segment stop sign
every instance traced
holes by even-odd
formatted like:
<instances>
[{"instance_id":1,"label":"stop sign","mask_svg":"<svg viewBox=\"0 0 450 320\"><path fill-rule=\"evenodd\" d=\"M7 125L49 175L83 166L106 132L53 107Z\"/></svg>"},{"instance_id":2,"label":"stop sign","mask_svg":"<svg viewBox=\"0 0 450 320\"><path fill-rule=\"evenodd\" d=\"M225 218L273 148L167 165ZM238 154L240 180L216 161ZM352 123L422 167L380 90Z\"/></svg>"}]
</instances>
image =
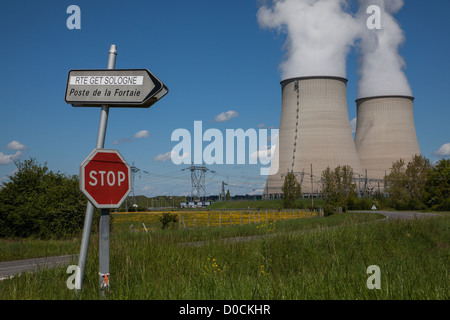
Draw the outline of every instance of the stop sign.
<instances>
[{"instance_id":1,"label":"stop sign","mask_svg":"<svg viewBox=\"0 0 450 320\"><path fill-rule=\"evenodd\" d=\"M130 167L117 150L105 149L96 148L83 162L80 167L80 189L88 198L95 207L103 209L112 208L119 208L131 190Z\"/></svg>"}]
</instances>

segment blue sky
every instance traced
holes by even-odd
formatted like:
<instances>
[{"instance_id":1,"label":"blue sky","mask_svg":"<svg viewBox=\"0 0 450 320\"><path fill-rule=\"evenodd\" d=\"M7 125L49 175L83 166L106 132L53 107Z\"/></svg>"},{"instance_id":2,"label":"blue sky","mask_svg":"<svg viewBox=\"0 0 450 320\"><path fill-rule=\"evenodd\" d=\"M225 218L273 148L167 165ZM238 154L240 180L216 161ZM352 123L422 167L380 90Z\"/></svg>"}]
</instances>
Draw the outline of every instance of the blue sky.
<instances>
[{"instance_id":1,"label":"blue sky","mask_svg":"<svg viewBox=\"0 0 450 320\"><path fill-rule=\"evenodd\" d=\"M116 69L149 69L169 87L169 94L149 109L111 108L105 146L119 150L126 160L141 170L141 174L136 176L135 193L149 196L191 193L190 172L181 170L188 165L175 166L171 161L155 161L168 152L177 144L171 141L172 132L181 127L193 132L194 121L203 121L203 129L278 128L281 108L280 65L284 54L283 45L287 37L272 30L260 28L256 16L259 5L265 1L245 0L214 1L210 0L76 1L3 1L0 16L0 97L0 181L5 181L15 170L14 159L36 158L39 163L46 163L51 170L69 174L77 174L81 163L95 147L100 111L96 108L74 108L64 102L67 75L70 69L106 69L109 46L116 43L118 49ZM406 73L415 97L415 125L422 154L434 162L443 156L435 153L445 144L450 143L450 103L448 97L450 82L449 0L406 0L403 9L395 15L406 35L406 41L400 49L407 65ZM263 188L266 179L258 174L260 166L242 165L214 165L215 174L207 174L207 193L218 193L222 181L228 182L232 194L254 193ZM351 50L347 66L349 119L356 117L356 100L358 79L356 50ZM66 27L67 7L74 4L81 8L81 30L70 30ZM215 122L216 115L234 110L238 115L225 122Z\"/></svg>"}]
</instances>

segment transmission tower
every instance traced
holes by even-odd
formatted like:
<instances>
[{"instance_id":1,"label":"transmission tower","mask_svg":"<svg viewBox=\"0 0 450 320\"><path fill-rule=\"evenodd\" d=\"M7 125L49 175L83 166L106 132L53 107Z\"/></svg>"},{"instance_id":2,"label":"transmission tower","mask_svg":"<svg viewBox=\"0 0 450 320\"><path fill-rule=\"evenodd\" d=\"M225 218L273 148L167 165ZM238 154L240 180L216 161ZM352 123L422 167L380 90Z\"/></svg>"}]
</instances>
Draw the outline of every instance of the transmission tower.
<instances>
[{"instance_id":1,"label":"transmission tower","mask_svg":"<svg viewBox=\"0 0 450 320\"><path fill-rule=\"evenodd\" d=\"M294 175L296 178L296 180L298 176L300 176L300 180L299 183L301 187L304 179L304 177L306 173L303 168L303 171L299 172L295 172L291 171L290 173L294 174ZM287 174L288 173L284 174L281 174L281 177L283 181Z\"/></svg>"},{"instance_id":2,"label":"transmission tower","mask_svg":"<svg viewBox=\"0 0 450 320\"><path fill-rule=\"evenodd\" d=\"M228 183L225 183L223 180L222 182L221 197L221 201L223 201L226 197L225 189L225 185L228 185Z\"/></svg>"},{"instance_id":3,"label":"transmission tower","mask_svg":"<svg viewBox=\"0 0 450 320\"><path fill-rule=\"evenodd\" d=\"M135 176L138 172L140 176L140 169L136 167L135 168L134 161L133 163L130 169L131 169L131 185L130 192L132 196L132 202L136 210L137 210L136 203L136 196L135 198L134 186Z\"/></svg>"},{"instance_id":4,"label":"transmission tower","mask_svg":"<svg viewBox=\"0 0 450 320\"><path fill-rule=\"evenodd\" d=\"M207 168L203 165L201 166L197 166L193 165L187 168L181 170L183 171L186 170L190 170L191 172L191 185L192 183L191 191L191 195L194 200L194 195L201 199L201 194L204 194L203 195L206 200L206 190L205 177L207 172L216 173L216 172Z\"/></svg>"}]
</instances>

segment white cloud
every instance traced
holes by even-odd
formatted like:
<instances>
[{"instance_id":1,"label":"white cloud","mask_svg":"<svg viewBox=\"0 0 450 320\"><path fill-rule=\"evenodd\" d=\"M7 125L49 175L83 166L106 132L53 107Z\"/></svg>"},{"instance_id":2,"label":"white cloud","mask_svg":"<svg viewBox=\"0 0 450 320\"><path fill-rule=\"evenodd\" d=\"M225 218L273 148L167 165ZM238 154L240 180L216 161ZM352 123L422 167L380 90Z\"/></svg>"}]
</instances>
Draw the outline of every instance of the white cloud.
<instances>
[{"instance_id":1,"label":"white cloud","mask_svg":"<svg viewBox=\"0 0 450 320\"><path fill-rule=\"evenodd\" d=\"M215 117L214 120L217 122L223 122L228 121L233 118L239 116L238 112L231 110L230 111L224 112L223 112Z\"/></svg>"},{"instance_id":2,"label":"white cloud","mask_svg":"<svg viewBox=\"0 0 450 320\"><path fill-rule=\"evenodd\" d=\"M132 139L126 138L123 138L116 140L111 144L116 145L118 145L124 143L131 143L132 141Z\"/></svg>"},{"instance_id":3,"label":"white cloud","mask_svg":"<svg viewBox=\"0 0 450 320\"><path fill-rule=\"evenodd\" d=\"M450 143L445 143L447 144L443 144L434 154L437 156L441 156L446 157L450 156Z\"/></svg>"},{"instance_id":4,"label":"white cloud","mask_svg":"<svg viewBox=\"0 0 450 320\"><path fill-rule=\"evenodd\" d=\"M133 139L137 139L146 138L150 136L150 134L148 130L141 130L134 134L133 138L123 138L116 140L111 144L116 145L117 145L125 143L129 143L133 142Z\"/></svg>"},{"instance_id":5,"label":"white cloud","mask_svg":"<svg viewBox=\"0 0 450 320\"><path fill-rule=\"evenodd\" d=\"M5 165L9 164L15 160L22 156L23 152L19 150L13 155L5 155L4 153L0 152L0 165Z\"/></svg>"},{"instance_id":6,"label":"white cloud","mask_svg":"<svg viewBox=\"0 0 450 320\"><path fill-rule=\"evenodd\" d=\"M355 116L355 118L350 121L350 122L352 133L355 133L356 131L357 122L357 118Z\"/></svg>"},{"instance_id":7,"label":"white cloud","mask_svg":"<svg viewBox=\"0 0 450 320\"><path fill-rule=\"evenodd\" d=\"M258 150L254 152L250 155L250 158L257 161L259 159L260 162L263 163L269 163L272 159L273 153L274 155L276 145L272 145L271 147L266 146L262 147Z\"/></svg>"},{"instance_id":8,"label":"white cloud","mask_svg":"<svg viewBox=\"0 0 450 320\"><path fill-rule=\"evenodd\" d=\"M165 162L171 160L176 159L180 159L178 160L182 161L191 157L189 152L184 153L181 156L172 150L166 153L157 155L157 156L153 158L153 161Z\"/></svg>"},{"instance_id":9,"label":"white cloud","mask_svg":"<svg viewBox=\"0 0 450 320\"><path fill-rule=\"evenodd\" d=\"M149 137L150 134L148 130L142 130L138 132L134 135L134 138L137 139Z\"/></svg>"},{"instance_id":10,"label":"white cloud","mask_svg":"<svg viewBox=\"0 0 450 320\"><path fill-rule=\"evenodd\" d=\"M28 148L24 145L17 141L13 140L13 141L9 143L6 147L7 149L12 150L27 150Z\"/></svg>"},{"instance_id":11,"label":"white cloud","mask_svg":"<svg viewBox=\"0 0 450 320\"><path fill-rule=\"evenodd\" d=\"M153 161L158 161L165 162L171 160L171 153L169 150L169 152L162 154L160 154L153 158Z\"/></svg>"}]
</instances>

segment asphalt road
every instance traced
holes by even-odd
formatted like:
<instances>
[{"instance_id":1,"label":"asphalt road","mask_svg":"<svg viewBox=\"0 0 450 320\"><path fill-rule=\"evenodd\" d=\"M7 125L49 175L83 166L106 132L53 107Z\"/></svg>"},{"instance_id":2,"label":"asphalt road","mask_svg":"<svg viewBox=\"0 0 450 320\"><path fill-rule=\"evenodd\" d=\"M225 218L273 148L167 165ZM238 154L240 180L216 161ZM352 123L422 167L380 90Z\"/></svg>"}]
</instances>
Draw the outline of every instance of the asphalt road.
<instances>
[{"instance_id":1,"label":"asphalt road","mask_svg":"<svg viewBox=\"0 0 450 320\"><path fill-rule=\"evenodd\" d=\"M390 220L401 219L410 219L419 218L434 217L439 215L437 214L431 213L413 212L409 212L405 211L399 212L385 211L381 211L375 210L377 211L357 211L360 212L371 212L380 214L385 215L386 219L382 221Z\"/></svg>"},{"instance_id":2,"label":"asphalt road","mask_svg":"<svg viewBox=\"0 0 450 320\"><path fill-rule=\"evenodd\" d=\"M48 257L4 262L0 262L0 281L14 276L24 272L30 272L39 270L43 268L49 268L57 266L57 265L68 266L72 263L76 264L77 255L65 255L67 256ZM410 219L438 216L437 214L414 212L402 212L380 211L362 211L365 212L375 212L383 215L387 218L379 221L385 221L399 219ZM247 241L260 236L255 236L253 237L248 237L225 239L223 241L230 242ZM204 245L203 240L198 242L193 242L181 244L179 245L188 246L195 246Z\"/></svg>"},{"instance_id":3,"label":"asphalt road","mask_svg":"<svg viewBox=\"0 0 450 320\"><path fill-rule=\"evenodd\" d=\"M67 255L63 256L49 257L30 259L10 261L6 262L0 262L0 280L6 279L22 273L23 272L30 272L37 271L43 268L49 268L54 267L58 265L67 266L70 264L75 262L77 255Z\"/></svg>"}]
</instances>

